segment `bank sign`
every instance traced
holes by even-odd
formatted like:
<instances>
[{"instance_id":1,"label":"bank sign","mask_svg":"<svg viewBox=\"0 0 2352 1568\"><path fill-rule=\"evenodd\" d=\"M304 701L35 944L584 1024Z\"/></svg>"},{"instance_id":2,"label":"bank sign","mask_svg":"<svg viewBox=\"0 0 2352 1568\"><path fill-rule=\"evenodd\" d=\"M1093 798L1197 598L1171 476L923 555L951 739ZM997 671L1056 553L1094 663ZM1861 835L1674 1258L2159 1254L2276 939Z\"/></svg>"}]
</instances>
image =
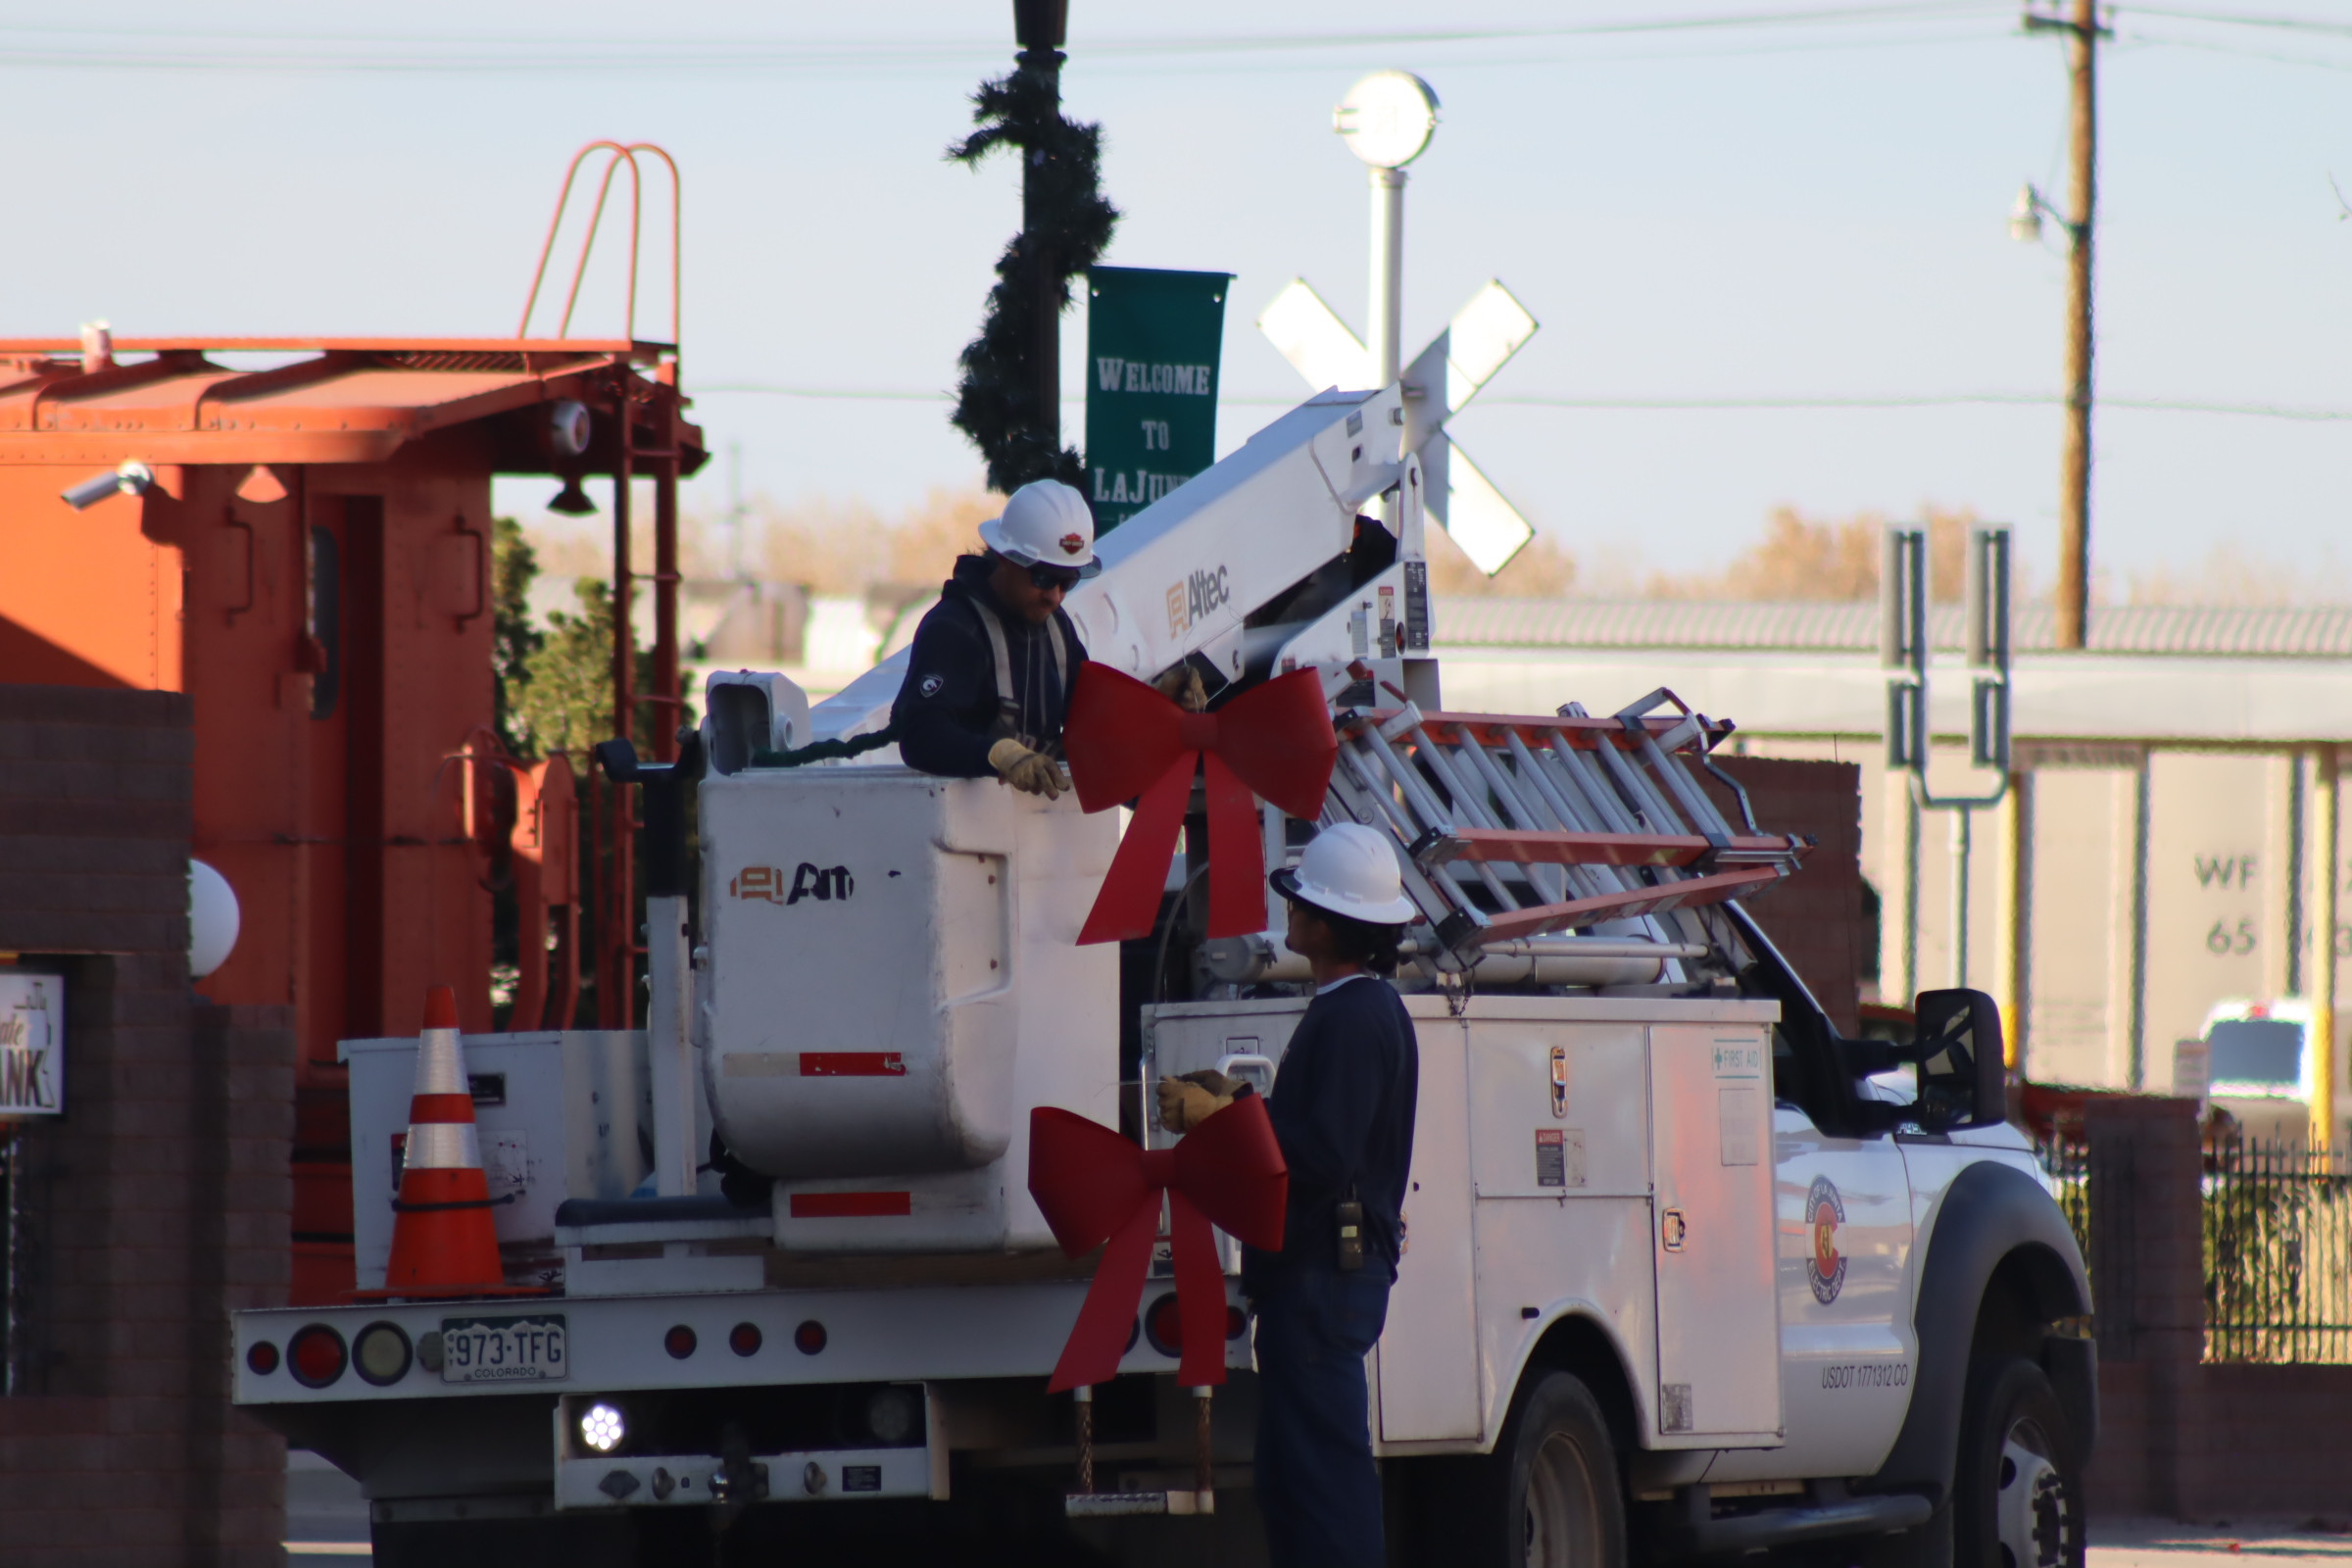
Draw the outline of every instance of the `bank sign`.
<instances>
[{"instance_id":1,"label":"bank sign","mask_svg":"<svg viewBox=\"0 0 2352 1568\"><path fill-rule=\"evenodd\" d=\"M64 1062L64 983L61 976L45 974L0 973L0 1120L61 1114Z\"/></svg>"},{"instance_id":2,"label":"bank sign","mask_svg":"<svg viewBox=\"0 0 2352 1568\"><path fill-rule=\"evenodd\" d=\"M1100 531L1113 527L1213 464L1224 310L1231 274L1098 267L1090 271L1086 431L1087 484Z\"/></svg>"}]
</instances>

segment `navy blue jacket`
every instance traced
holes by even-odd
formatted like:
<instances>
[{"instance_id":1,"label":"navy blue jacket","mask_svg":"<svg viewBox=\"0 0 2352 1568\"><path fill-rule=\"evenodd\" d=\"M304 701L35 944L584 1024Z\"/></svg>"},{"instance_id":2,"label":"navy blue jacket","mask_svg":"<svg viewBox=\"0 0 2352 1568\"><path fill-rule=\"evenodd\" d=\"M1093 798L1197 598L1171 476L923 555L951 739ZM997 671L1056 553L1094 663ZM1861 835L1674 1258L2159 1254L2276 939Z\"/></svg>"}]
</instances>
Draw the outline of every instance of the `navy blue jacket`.
<instances>
[{"instance_id":1,"label":"navy blue jacket","mask_svg":"<svg viewBox=\"0 0 2352 1568\"><path fill-rule=\"evenodd\" d=\"M1046 748L1058 742L1065 722L1070 692L1087 653L1066 613L1054 611L1066 646L1068 681L1056 681L1053 651L1046 630L998 606L986 583L994 564L984 556L959 557L940 602L923 616L911 645L906 676L891 712L901 755L906 764L929 774L954 777L990 777L987 754L998 737L1001 708L991 645L973 604L982 601L996 612L1004 629L1015 693L1022 701L1021 728Z\"/></svg>"},{"instance_id":2,"label":"navy blue jacket","mask_svg":"<svg viewBox=\"0 0 2352 1568\"><path fill-rule=\"evenodd\" d=\"M1290 1173L1284 1249L1278 1254L1248 1250L1244 1269L1245 1288L1256 1295L1298 1267L1337 1267L1337 1208L1352 1185L1365 1216L1365 1275L1393 1279L1398 1257L1417 1102L1418 1057L1412 1022L1397 992L1377 977L1354 978L1313 999L1292 1037L1266 1106Z\"/></svg>"}]
</instances>

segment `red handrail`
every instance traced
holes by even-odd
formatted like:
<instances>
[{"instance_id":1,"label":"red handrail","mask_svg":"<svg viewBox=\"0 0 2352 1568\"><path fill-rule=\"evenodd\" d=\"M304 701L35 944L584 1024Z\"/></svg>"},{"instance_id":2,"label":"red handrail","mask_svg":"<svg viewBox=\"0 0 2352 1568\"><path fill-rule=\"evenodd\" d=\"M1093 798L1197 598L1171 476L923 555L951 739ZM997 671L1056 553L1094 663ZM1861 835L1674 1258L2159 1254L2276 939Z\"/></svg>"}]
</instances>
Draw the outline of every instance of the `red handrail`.
<instances>
[{"instance_id":1,"label":"red handrail","mask_svg":"<svg viewBox=\"0 0 2352 1568\"><path fill-rule=\"evenodd\" d=\"M574 156L566 172L528 294L517 335L527 337L531 317L545 281L547 269L580 167L591 154L601 150L612 154L605 165L556 336L565 338L615 172L625 162L632 176L624 337L633 341L642 218L642 177L636 155L644 152L660 158L670 173L672 186L672 293L670 344L674 351L681 339L681 241L682 184L675 160L659 145L645 142L626 144L601 138L582 147Z\"/></svg>"}]
</instances>

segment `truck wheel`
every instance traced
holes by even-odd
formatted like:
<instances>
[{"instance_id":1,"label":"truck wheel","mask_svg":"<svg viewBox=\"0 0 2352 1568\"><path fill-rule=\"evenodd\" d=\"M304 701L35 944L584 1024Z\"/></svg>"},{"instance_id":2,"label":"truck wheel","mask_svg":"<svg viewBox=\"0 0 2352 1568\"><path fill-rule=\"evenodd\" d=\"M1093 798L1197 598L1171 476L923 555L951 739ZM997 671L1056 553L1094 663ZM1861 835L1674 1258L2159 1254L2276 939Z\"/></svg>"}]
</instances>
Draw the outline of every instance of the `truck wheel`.
<instances>
[{"instance_id":1,"label":"truck wheel","mask_svg":"<svg viewBox=\"0 0 2352 1568\"><path fill-rule=\"evenodd\" d=\"M2085 1549L2080 1457L2059 1402L2040 1367L2020 1357L1991 1361L1972 1369L1956 1469L1953 1519L1956 1568L2083 1568Z\"/></svg>"},{"instance_id":2,"label":"truck wheel","mask_svg":"<svg viewBox=\"0 0 2352 1568\"><path fill-rule=\"evenodd\" d=\"M1502 1550L1489 1556L1494 1563L1529 1568L1621 1568L1626 1559L1626 1521L1618 1459L1606 1419L1585 1384L1570 1373L1544 1373L1524 1396L1507 1442L1491 1462L1501 1489Z\"/></svg>"}]
</instances>

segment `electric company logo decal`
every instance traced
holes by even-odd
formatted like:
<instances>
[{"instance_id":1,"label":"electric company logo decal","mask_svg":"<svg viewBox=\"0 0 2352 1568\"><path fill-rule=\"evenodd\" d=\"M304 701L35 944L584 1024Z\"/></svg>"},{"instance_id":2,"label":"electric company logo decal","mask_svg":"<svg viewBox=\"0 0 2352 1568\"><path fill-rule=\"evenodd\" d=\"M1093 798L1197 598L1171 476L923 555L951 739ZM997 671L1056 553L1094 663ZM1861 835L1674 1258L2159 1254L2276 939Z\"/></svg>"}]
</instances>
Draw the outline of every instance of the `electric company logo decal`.
<instances>
[{"instance_id":1,"label":"electric company logo decal","mask_svg":"<svg viewBox=\"0 0 2352 1568\"><path fill-rule=\"evenodd\" d=\"M1229 568L1221 564L1211 569L1195 570L1183 581L1170 585L1165 594L1170 635L1181 635L1197 623L1231 602L1232 593Z\"/></svg>"},{"instance_id":2,"label":"electric company logo decal","mask_svg":"<svg viewBox=\"0 0 2352 1568\"><path fill-rule=\"evenodd\" d=\"M1806 1261L1807 1279L1816 1300L1825 1305L1836 1301L1846 1274L1847 1260L1837 1249L1837 1230L1846 1220L1842 1200L1833 1182L1825 1176L1815 1178L1805 1199L1804 1219L1812 1234L1812 1250Z\"/></svg>"}]
</instances>

